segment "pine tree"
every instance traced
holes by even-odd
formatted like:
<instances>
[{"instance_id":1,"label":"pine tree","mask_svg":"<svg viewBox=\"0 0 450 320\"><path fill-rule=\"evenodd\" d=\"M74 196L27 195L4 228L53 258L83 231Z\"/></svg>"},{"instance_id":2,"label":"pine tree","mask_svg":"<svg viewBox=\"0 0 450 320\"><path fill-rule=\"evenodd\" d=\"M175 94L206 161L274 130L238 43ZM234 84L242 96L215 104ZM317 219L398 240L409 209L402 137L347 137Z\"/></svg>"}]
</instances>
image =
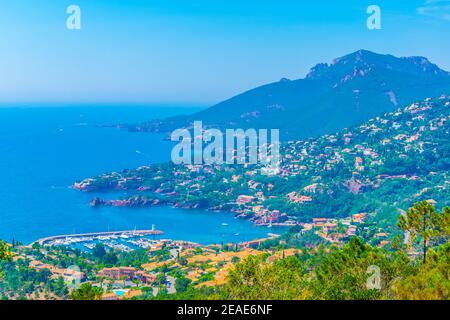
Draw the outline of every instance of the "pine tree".
<instances>
[{"instance_id":1,"label":"pine tree","mask_svg":"<svg viewBox=\"0 0 450 320\"><path fill-rule=\"evenodd\" d=\"M439 236L442 223L442 218L436 211L435 207L427 201L423 201L415 204L404 215L400 215L398 221L398 227L405 232L409 232L412 244L419 237L422 245L423 261L425 264L428 249L435 238Z\"/></svg>"}]
</instances>

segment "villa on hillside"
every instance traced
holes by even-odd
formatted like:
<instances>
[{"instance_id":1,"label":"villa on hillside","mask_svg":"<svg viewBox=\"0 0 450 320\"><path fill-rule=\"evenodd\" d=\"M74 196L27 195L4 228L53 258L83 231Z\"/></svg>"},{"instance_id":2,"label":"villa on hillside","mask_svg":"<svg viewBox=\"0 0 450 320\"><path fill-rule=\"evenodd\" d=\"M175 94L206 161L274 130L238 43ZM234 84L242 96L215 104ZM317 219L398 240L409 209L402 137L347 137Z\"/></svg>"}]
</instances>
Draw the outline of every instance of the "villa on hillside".
<instances>
[{"instance_id":1,"label":"villa on hillside","mask_svg":"<svg viewBox=\"0 0 450 320\"><path fill-rule=\"evenodd\" d=\"M114 267L112 268L105 268L99 271L98 276L102 276L108 278L116 280L138 280L142 283L150 284L154 282L156 278L154 275L146 273L146 272L138 270L132 267Z\"/></svg>"}]
</instances>

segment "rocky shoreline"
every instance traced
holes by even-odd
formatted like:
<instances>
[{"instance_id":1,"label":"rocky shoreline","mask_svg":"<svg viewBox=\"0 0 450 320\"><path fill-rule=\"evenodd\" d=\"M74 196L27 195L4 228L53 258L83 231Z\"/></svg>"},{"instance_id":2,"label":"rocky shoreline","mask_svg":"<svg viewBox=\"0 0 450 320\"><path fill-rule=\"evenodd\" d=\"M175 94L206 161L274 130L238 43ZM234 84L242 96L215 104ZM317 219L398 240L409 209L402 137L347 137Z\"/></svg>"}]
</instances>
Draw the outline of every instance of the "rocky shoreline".
<instances>
[{"instance_id":1,"label":"rocky shoreline","mask_svg":"<svg viewBox=\"0 0 450 320\"><path fill-rule=\"evenodd\" d=\"M149 198L145 196L134 196L124 199L115 199L109 200L98 197L94 198L90 201L90 206L95 208L108 206L115 207L125 207L136 208L143 207L166 206L171 206L177 208L192 209L196 209L200 206L196 205L189 205L181 203L178 201L171 201L167 199L159 199Z\"/></svg>"}]
</instances>

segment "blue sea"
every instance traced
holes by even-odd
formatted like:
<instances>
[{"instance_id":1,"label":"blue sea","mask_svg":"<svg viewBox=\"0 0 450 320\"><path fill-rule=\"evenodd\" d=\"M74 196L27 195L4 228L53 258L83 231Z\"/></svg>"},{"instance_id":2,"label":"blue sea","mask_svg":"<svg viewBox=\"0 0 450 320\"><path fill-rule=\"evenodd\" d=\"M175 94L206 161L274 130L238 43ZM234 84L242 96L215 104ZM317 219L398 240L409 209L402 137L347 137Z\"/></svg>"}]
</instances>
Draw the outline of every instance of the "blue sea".
<instances>
[{"instance_id":1,"label":"blue sea","mask_svg":"<svg viewBox=\"0 0 450 320\"><path fill-rule=\"evenodd\" d=\"M156 228L165 232L164 238L195 241L203 244L244 241L266 236L268 232L278 232L266 227L256 227L247 221L235 219L231 213L218 213L162 207L136 209L124 208L110 208L92 209L88 203L95 195L74 190L69 187L75 181L107 172L170 160L171 143L163 140L164 135L148 133L130 133L123 129L99 127L98 125L136 122L194 111L196 109L184 108L115 106L79 107L58 107L0 108L0 239L10 241L14 238L24 243L29 243L39 238L59 234L138 229L150 229L153 223Z\"/></svg>"}]
</instances>

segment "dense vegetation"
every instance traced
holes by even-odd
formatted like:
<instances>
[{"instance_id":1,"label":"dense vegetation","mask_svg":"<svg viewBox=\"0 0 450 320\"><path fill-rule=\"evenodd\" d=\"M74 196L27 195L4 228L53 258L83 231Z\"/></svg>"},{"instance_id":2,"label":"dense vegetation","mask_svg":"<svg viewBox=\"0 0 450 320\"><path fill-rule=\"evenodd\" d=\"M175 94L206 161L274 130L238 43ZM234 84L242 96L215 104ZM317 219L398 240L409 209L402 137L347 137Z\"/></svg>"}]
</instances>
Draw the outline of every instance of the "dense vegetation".
<instances>
[{"instance_id":1,"label":"dense vegetation","mask_svg":"<svg viewBox=\"0 0 450 320\"><path fill-rule=\"evenodd\" d=\"M47 269L37 271L29 266L29 261L21 259L13 260L14 252L2 241L0 241L0 299L17 299L40 298L49 298L50 296L65 297L68 293L68 289L62 277L56 278L51 278L51 272Z\"/></svg>"},{"instance_id":2,"label":"dense vegetation","mask_svg":"<svg viewBox=\"0 0 450 320\"><path fill-rule=\"evenodd\" d=\"M212 288L191 288L171 296L166 295L158 298L175 299L289 299L362 300L387 299L450 299L450 211L448 207L438 213L425 202L417 204L408 211L416 213L399 219L399 225L406 225L422 226L416 230L425 230L430 246L427 250L425 259L411 258L408 254L412 248L424 241L417 238L407 240L405 244L397 243L397 249L385 250L368 245L356 236L342 247L320 245L314 248L303 248L301 253L272 262L267 260L267 256L250 256L243 261L237 263L235 267L229 274L226 285ZM431 210L435 215L434 221L428 219Z\"/></svg>"},{"instance_id":3,"label":"dense vegetation","mask_svg":"<svg viewBox=\"0 0 450 320\"><path fill-rule=\"evenodd\" d=\"M410 259L403 251L389 252L369 246L358 238L353 238L350 242L341 248L334 247L328 248L320 247L316 250L306 252L270 263L262 256L255 257L251 256L238 263L235 269L230 273L227 285L219 287L197 288L189 287L186 291L172 295L164 295L156 298L161 299L288 299L363 300L386 299L450 299L450 243L448 242L430 251L426 263ZM375 286L370 286L373 281Z\"/></svg>"}]
</instances>

